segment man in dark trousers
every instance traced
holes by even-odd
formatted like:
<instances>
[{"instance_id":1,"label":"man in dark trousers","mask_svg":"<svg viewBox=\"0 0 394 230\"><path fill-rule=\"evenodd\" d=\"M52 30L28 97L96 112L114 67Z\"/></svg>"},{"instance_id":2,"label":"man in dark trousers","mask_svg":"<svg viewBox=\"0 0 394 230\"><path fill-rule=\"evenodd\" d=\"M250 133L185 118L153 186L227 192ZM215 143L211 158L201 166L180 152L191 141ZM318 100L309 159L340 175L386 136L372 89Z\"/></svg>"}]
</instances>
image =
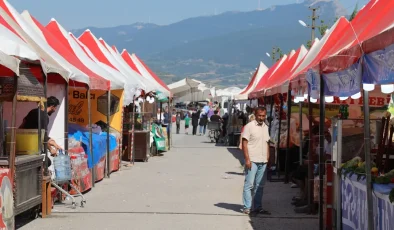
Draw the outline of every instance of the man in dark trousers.
<instances>
[{"instance_id":1,"label":"man in dark trousers","mask_svg":"<svg viewBox=\"0 0 394 230\"><path fill-rule=\"evenodd\" d=\"M197 134L198 121L199 121L200 114L200 110L196 111L195 109L192 114L192 122L193 130L192 134L195 135Z\"/></svg>"},{"instance_id":2,"label":"man in dark trousers","mask_svg":"<svg viewBox=\"0 0 394 230\"><path fill-rule=\"evenodd\" d=\"M37 108L33 109L27 114L22 123L20 127L22 129L38 129L38 112L40 112L40 117L41 129L45 129L44 139L44 143L48 143L48 149L50 152L52 156L56 156L58 151L62 148L52 139L48 136L48 132L49 116L50 116L55 112L57 108L60 103L58 99L56 97L50 96L52 97L47 98L47 110L45 111Z\"/></svg>"}]
</instances>

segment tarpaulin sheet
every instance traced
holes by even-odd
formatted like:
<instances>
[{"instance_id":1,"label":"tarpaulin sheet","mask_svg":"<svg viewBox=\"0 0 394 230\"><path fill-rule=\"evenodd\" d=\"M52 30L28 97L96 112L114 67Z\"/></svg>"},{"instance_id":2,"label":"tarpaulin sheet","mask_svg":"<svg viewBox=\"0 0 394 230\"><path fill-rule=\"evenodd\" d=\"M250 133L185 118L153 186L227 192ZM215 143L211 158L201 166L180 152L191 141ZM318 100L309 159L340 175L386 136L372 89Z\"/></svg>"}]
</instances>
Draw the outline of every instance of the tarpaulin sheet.
<instances>
[{"instance_id":1,"label":"tarpaulin sheet","mask_svg":"<svg viewBox=\"0 0 394 230\"><path fill-rule=\"evenodd\" d=\"M325 95L327 96L348 97L360 92L361 86L361 76L362 74L361 65L359 61L348 68L344 70L337 72L327 74L323 74L324 90Z\"/></svg>"},{"instance_id":2,"label":"tarpaulin sheet","mask_svg":"<svg viewBox=\"0 0 394 230\"><path fill-rule=\"evenodd\" d=\"M362 80L363 78L363 83L379 85L384 84L392 84L394 81L394 70L393 72L394 64L394 45L387 46L387 48L370 53L363 56L363 73Z\"/></svg>"},{"instance_id":3,"label":"tarpaulin sheet","mask_svg":"<svg viewBox=\"0 0 394 230\"><path fill-rule=\"evenodd\" d=\"M309 88L310 95L312 98L317 99L319 98L320 88L320 77L318 71L311 69L309 69L306 74L306 80L308 83L308 90Z\"/></svg>"},{"instance_id":4,"label":"tarpaulin sheet","mask_svg":"<svg viewBox=\"0 0 394 230\"><path fill-rule=\"evenodd\" d=\"M73 138L78 141L81 141L86 154L88 155L88 167L91 168L97 165L101 159L101 158L105 156L107 152L107 145L106 143L107 135L104 131L100 134L92 133L93 153L93 160L92 162L91 152L89 146L89 141L90 135L87 129L78 125L73 124L69 124L68 129L69 134L68 137ZM110 149L116 149L116 138L110 135Z\"/></svg>"}]
</instances>

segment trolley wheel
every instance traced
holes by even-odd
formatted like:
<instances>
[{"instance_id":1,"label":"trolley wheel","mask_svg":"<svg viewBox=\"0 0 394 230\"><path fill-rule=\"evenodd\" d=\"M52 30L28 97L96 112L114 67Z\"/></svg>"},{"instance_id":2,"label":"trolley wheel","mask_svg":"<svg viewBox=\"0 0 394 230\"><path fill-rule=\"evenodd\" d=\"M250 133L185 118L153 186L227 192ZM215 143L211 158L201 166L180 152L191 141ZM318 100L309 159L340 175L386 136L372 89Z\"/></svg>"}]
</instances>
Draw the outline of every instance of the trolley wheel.
<instances>
[{"instance_id":1,"label":"trolley wheel","mask_svg":"<svg viewBox=\"0 0 394 230\"><path fill-rule=\"evenodd\" d=\"M144 160L144 162L148 162L149 158L150 157L146 157Z\"/></svg>"},{"instance_id":2,"label":"trolley wheel","mask_svg":"<svg viewBox=\"0 0 394 230\"><path fill-rule=\"evenodd\" d=\"M33 208L30 210L30 211L29 215L32 220L37 219L39 216L39 207L37 206Z\"/></svg>"},{"instance_id":3,"label":"trolley wheel","mask_svg":"<svg viewBox=\"0 0 394 230\"><path fill-rule=\"evenodd\" d=\"M72 202L72 209L76 209L76 203L74 202Z\"/></svg>"},{"instance_id":4,"label":"trolley wheel","mask_svg":"<svg viewBox=\"0 0 394 230\"><path fill-rule=\"evenodd\" d=\"M81 205L80 205L83 209L84 205L85 203L86 205L86 201L82 200L81 203Z\"/></svg>"}]
</instances>

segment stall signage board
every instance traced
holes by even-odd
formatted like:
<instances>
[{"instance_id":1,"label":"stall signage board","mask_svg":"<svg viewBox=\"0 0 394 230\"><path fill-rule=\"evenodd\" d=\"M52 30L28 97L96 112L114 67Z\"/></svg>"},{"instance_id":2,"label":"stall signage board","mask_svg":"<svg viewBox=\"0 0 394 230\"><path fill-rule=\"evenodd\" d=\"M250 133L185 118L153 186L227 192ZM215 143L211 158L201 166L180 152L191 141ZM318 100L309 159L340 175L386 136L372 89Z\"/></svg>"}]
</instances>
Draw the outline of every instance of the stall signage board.
<instances>
[{"instance_id":1,"label":"stall signage board","mask_svg":"<svg viewBox=\"0 0 394 230\"><path fill-rule=\"evenodd\" d=\"M341 190L342 200L342 224L343 230L367 230L368 226L367 219L368 215L367 211L366 188L365 184L363 184L352 179L347 178L342 180L342 186ZM373 208L375 227L376 230L382 230L391 229L394 225L394 205L390 203L388 195L384 195L377 192L373 192Z\"/></svg>"},{"instance_id":2,"label":"stall signage board","mask_svg":"<svg viewBox=\"0 0 394 230\"><path fill-rule=\"evenodd\" d=\"M80 125L84 127L88 125L88 109L87 90L78 88L77 90L73 88L69 90L69 122L74 123ZM107 123L107 100L108 96L106 91L98 90L91 90L91 95L92 123L94 124ZM110 126L120 132L122 127L122 115L121 113L123 105L123 90L111 90L110 115Z\"/></svg>"}]
</instances>

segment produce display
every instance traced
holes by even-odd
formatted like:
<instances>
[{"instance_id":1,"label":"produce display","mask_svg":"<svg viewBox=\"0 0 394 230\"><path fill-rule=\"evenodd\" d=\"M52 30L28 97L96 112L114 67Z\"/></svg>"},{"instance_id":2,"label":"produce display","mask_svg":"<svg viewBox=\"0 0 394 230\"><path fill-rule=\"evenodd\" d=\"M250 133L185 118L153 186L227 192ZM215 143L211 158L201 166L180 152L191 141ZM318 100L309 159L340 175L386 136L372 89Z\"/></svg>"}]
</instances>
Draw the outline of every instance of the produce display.
<instances>
[{"instance_id":1,"label":"produce display","mask_svg":"<svg viewBox=\"0 0 394 230\"><path fill-rule=\"evenodd\" d=\"M341 175L344 177L349 177L349 178L354 175L357 175L357 179L358 181L363 180L365 180L366 176L366 166L365 164L360 157L356 157L351 160L341 165ZM394 203L394 169L389 172L384 174L379 172L378 168L376 167L375 163L372 163L372 166L370 170L372 175L372 183L380 185L392 185L393 187L389 195L390 202Z\"/></svg>"}]
</instances>

